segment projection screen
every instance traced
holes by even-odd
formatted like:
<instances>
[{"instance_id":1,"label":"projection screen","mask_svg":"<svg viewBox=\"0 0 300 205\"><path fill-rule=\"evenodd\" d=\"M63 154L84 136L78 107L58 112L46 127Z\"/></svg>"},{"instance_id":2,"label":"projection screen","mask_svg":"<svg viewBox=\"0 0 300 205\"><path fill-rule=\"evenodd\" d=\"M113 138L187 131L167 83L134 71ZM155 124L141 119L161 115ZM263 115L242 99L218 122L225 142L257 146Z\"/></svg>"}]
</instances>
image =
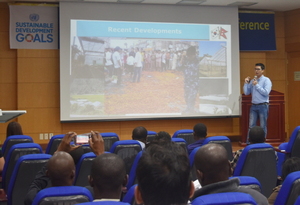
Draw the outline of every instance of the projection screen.
<instances>
[{"instance_id":1,"label":"projection screen","mask_svg":"<svg viewBox=\"0 0 300 205\"><path fill-rule=\"evenodd\" d=\"M61 121L94 121L156 119L194 118L221 117L232 117L240 115L239 101L240 91L239 56L238 29L238 7L209 7L168 5L89 3L60 2L60 89Z\"/></svg>"}]
</instances>

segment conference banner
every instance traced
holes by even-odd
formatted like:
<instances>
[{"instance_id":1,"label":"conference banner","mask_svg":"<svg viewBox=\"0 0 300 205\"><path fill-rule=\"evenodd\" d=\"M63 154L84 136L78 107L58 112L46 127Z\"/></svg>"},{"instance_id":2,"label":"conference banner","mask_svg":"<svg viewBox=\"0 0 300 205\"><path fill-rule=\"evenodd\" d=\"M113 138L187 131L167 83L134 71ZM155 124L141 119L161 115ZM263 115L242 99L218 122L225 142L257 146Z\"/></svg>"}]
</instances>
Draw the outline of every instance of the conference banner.
<instances>
[{"instance_id":1,"label":"conference banner","mask_svg":"<svg viewBox=\"0 0 300 205\"><path fill-rule=\"evenodd\" d=\"M239 31L240 47L240 51L272 51L276 50L275 24L274 21L274 12L266 11L249 11L239 10Z\"/></svg>"},{"instance_id":2,"label":"conference banner","mask_svg":"<svg viewBox=\"0 0 300 205\"><path fill-rule=\"evenodd\" d=\"M10 13L10 48L13 49L58 49L58 5L9 5Z\"/></svg>"}]
</instances>

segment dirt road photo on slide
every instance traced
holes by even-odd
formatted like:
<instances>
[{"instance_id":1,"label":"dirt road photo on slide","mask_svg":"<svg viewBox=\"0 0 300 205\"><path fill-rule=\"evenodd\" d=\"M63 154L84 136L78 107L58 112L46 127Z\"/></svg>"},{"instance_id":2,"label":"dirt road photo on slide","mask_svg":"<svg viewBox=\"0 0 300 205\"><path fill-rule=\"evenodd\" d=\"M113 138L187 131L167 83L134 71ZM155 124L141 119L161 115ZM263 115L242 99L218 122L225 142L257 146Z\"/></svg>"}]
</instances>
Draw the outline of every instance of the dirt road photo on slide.
<instances>
[{"instance_id":1,"label":"dirt road photo on slide","mask_svg":"<svg viewBox=\"0 0 300 205\"><path fill-rule=\"evenodd\" d=\"M186 106L184 98L184 80L183 73L179 71L173 71L168 70L164 72L154 71L142 71L140 82L133 83L131 80L131 76L128 74L122 76L122 85L118 87L119 86L108 85L106 86L105 113L109 115L134 114L157 113L180 113L184 110Z\"/></svg>"}]
</instances>

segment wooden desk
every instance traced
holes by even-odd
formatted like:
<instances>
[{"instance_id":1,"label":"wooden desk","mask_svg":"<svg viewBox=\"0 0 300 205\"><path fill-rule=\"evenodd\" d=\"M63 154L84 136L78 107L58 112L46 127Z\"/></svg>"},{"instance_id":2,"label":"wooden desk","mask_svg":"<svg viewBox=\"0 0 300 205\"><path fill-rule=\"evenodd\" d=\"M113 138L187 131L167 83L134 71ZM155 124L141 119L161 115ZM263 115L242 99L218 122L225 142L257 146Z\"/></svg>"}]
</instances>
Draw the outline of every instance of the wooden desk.
<instances>
[{"instance_id":1,"label":"wooden desk","mask_svg":"<svg viewBox=\"0 0 300 205\"><path fill-rule=\"evenodd\" d=\"M286 136L285 129L285 115L284 94L277 91L271 90L270 94L269 103L269 113L267 125L267 135L266 142L272 144L273 146L277 146L285 141ZM252 95L247 95L242 94L241 101L242 116L240 118L240 124L241 132L240 145L244 146L246 145L246 141L249 125L249 114L251 105ZM259 126L259 119L258 124Z\"/></svg>"}]
</instances>

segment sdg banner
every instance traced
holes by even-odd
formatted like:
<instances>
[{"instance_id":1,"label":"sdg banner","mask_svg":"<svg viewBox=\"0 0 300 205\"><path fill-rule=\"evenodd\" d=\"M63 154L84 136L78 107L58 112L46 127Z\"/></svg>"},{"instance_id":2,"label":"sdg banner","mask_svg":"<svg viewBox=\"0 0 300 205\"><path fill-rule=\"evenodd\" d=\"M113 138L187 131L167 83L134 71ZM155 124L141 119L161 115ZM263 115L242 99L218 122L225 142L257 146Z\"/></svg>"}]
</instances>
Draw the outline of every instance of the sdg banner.
<instances>
[{"instance_id":1,"label":"sdg banner","mask_svg":"<svg viewBox=\"0 0 300 205\"><path fill-rule=\"evenodd\" d=\"M35 6L27 5L10 5L10 48L13 49L58 49L58 7L55 5L33 5Z\"/></svg>"},{"instance_id":2,"label":"sdg banner","mask_svg":"<svg viewBox=\"0 0 300 205\"><path fill-rule=\"evenodd\" d=\"M247 11L239 10L239 29L240 47L240 51L272 51L276 50L275 28L274 17L274 12L264 11Z\"/></svg>"}]
</instances>

